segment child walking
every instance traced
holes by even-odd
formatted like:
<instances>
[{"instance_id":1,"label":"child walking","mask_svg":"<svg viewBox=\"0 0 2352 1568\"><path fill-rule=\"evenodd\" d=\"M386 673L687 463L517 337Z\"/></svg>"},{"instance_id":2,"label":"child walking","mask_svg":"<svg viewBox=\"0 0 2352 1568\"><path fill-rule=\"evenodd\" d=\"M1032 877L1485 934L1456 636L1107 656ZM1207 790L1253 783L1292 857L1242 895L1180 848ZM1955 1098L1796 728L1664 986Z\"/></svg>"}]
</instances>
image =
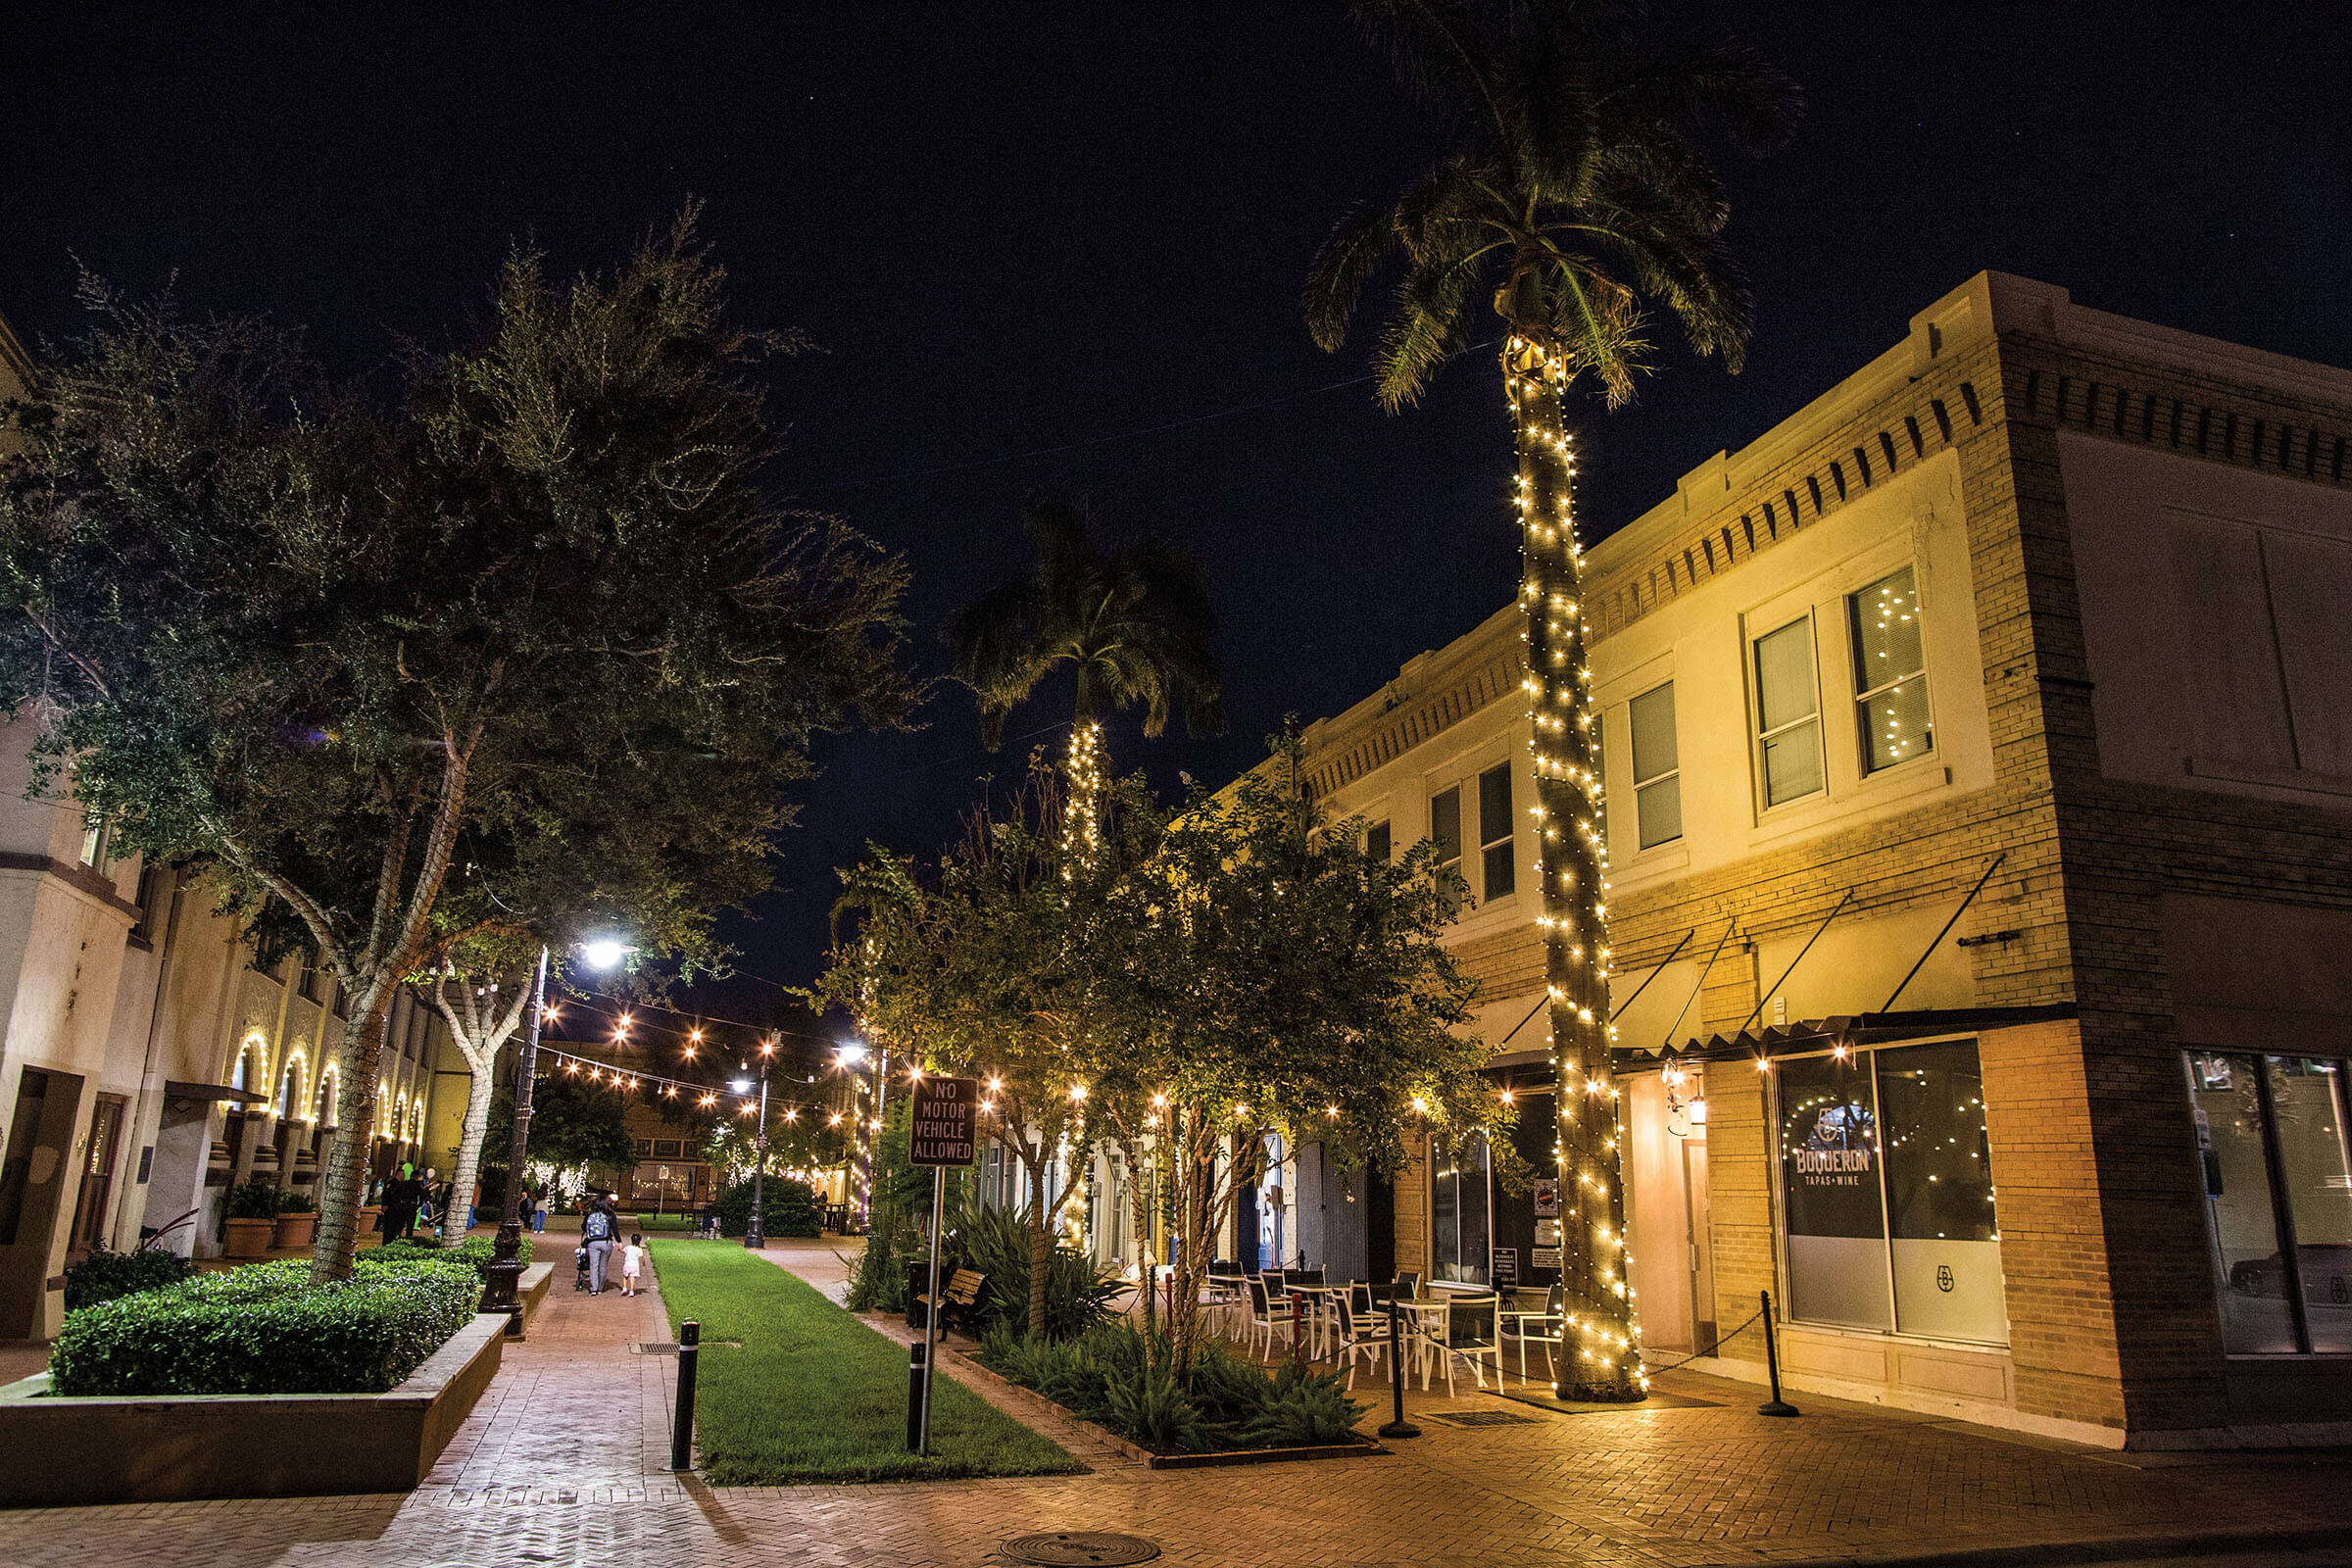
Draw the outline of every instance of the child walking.
<instances>
[{"instance_id":1,"label":"child walking","mask_svg":"<svg viewBox=\"0 0 2352 1568\"><path fill-rule=\"evenodd\" d=\"M632 1233L628 1244L623 1250L621 1274L624 1297L632 1297L639 1293L639 1281L646 1253L642 1233Z\"/></svg>"}]
</instances>

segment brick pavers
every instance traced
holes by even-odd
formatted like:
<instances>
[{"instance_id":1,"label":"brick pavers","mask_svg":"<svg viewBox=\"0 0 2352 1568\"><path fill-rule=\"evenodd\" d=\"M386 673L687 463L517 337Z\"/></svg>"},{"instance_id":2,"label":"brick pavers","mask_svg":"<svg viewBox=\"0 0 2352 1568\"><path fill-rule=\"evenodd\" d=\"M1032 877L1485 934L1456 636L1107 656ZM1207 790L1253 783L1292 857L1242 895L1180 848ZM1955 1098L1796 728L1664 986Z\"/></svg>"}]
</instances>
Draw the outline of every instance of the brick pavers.
<instances>
[{"instance_id":1,"label":"brick pavers","mask_svg":"<svg viewBox=\"0 0 2352 1568\"><path fill-rule=\"evenodd\" d=\"M1423 1420L1424 1436L1380 1458L1152 1473L1087 1453L1093 1475L941 1484L713 1490L663 1472L673 1359L629 1354L628 1342L668 1338L660 1298L577 1297L565 1279L425 1486L412 1495L22 1511L0 1515L0 1562L26 1565L316 1565L728 1564L984 1564L1004 1538L1036 1531L1114 1528L1162 1542L1168 1563L1202 1566L1581 1563L1602 1568L1677 1568L1908 1554L2136 1537L2168 1548L2194 1533L2352 1527L2352 1467L2339 1456L2140 1459L1998 1437L1908 1415L1811 1399L1795 1422L1756 1416L1754 1390L1676 1375L1663 1383L1717 1405L1568 1416L1542 1414L1533 1424L1464 1430ZM1413 1398L1414 1411L1520 1407L1467 1392L1458 1400ZM824 1284L828 1262L806 1244L775 1251Z\"/></svg>"}]
</instances>

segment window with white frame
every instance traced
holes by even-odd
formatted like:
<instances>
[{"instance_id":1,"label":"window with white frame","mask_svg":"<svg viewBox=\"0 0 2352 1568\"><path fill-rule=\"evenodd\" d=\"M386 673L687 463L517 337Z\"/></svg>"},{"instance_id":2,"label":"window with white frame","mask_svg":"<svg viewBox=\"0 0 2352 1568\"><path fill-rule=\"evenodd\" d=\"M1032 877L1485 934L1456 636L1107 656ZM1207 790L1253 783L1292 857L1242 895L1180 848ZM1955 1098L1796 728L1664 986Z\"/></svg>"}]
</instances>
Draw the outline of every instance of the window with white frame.
<instances>
[{"instance_id":1,"label":"window with white frame","mask_svg":"<svg viewBox=\"0 0 2352 1568\"><path fill-rule=\"evenodd\" d=\"M1393 858L1393 842L1392 825L1389 820L1383 819L1370 825L1366 830L1363 847L1365 855L1370 858L1385 863Z\"/></svg>"},{"instance_id":2,"label":"window with white frame","mask_svg":"<svg viewBox=\"0 0 2352 1568\"><path fill-rule=\"evenodd\" d=\"M1924 655L1921 615L1913 567L1907 565L1848 597L1862 773L1867 774L1927 754L1934 745Z\"/></svg>"},{"instance_id":3,"label":"window with white frame","mask_svg":"<svg viewBox=\"0 0 2352 1568\"><path fill-rule=\"evenodd\" d=\"M1515 865L1513 854L1514 825L1511 807L1512 793L1508 761L1484 770L1478 779L1479 828L1482 850L1483 897L1490 902L1511 894L1515 888Z\"/></svg>"},{"instance_id":4,"label":"window with white frame","mask_svg":"<svg viewBox=\"0 0 2352 1568\"><path fill-rule=\"evenodd\" d=\"M107 824L102 817L86 817L78 858L81 864L95 868L103 868L107 854Z\"/></svg>"},{"instance_id":5,"label":"window with white frame","mask_svg":"<svg viewBox=\"0 0 2352 1568\"><path fill-rule=\"evenodd\" d=\"M1430 802L1430 836L1438 848L1437 879L1449 910L1458 907L1466 888L1461 869L1462 849L1460 790L1456 785L1433 795Z\"/></svg>"},{"instance_id":6,"label":"window with white frame","mask_svg":"<svg viewBox=\"0 0 2352 1568\"><path fill-rule=\"evenodd\" d=\"M1645 850L1683 837L1674 690L1670 681L1636 698L1629 705L1639 847Z\"/></svg>"},{"instance_id":7,"label":"window with white frame","mask_svg":"<svg viewBox=\"0 0 2352 1568\"><path fill-rule=\"evenodd\" d=\"M1820 792L1825 785L1811 620L1809 613L1753 641L1759 768L1764 806L1771 808Z\"/></svg>"}]
</instances>

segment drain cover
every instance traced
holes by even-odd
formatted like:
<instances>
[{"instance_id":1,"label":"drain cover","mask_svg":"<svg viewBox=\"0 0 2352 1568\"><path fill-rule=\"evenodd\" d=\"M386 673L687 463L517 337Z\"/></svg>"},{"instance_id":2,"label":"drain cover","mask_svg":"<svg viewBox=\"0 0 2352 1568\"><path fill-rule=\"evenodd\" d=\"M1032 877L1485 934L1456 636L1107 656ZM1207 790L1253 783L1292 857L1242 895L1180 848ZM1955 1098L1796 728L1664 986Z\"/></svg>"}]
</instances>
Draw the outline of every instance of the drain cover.
<instances>
[{"instance_id":1,"label":"drain cover","mask_svg":"<svg viewBox=\"0 0 2352 1568\"><path fill-rule=\"evenodd\" d=\"M1430 1412L1431 1418L1462 1427L1490 1427L1513 1424L1541 1424L1539 1418L1501 1411L1479 1410L1449 1413Z\"/></svg>"},{"instance_id":2,"label":"drain cover","mask_svg":"<svg viewBox=\"0 0 2352 1568\"><path fill-rule=\"evenodd\" d=\"M629 1347L633 1354L673 1355L678 1352L679 1345L675 1342L636 1342Z\"/></svg>"},{"instance_id":3,"label":"drain cover","mask_svg":"<svg viewBox=\"0 0 2352 1568\"><path fill-rule=\"evenodd\" d=\"M1025 1536L1005 1542L999 1554L1008 1562L1057 1568L1103 1568L1144 1563L1160 1556L1160 1546L1143 1538L1107 1532L1064 1532Z\"/></svg>"}]
</instances>

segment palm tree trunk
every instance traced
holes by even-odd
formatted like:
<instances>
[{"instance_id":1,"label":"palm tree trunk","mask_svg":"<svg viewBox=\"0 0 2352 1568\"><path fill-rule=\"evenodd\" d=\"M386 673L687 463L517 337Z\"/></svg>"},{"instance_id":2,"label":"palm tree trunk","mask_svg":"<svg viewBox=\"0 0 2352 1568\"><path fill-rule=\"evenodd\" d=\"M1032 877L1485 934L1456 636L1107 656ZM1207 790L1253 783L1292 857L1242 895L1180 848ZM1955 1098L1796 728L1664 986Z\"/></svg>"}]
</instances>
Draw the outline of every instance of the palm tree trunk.
<instances>
[{"instance_id":1,"label":"palm tree trunk","mask_svg":"<svg viewBox=\"0 0 2352 1568\"><path fill-rule=\"evenodd\" d=\"M1030 1205L1027 1217L1030 1252L1027 1312L1028 1333L1034 1339L1042 1340L1046 1333L1046 1302L1048 1278L1053 1249L1042 1198Z\"/></svg>"},{"instance_id":2,"label":"palm tree trunk","mask_svg":"<svg viewBox=\"0 0 2352 1568\"><path fill-rule=\"evenodd\" d=\"M1524 563L1521 601L1527 623L1527 688L1534 724L1542 914L1554 1066L1563 1249L1562 1280L1577 1349L1559 1382L1559 1395L1582 1399L1640 1400L1645 1389L1624 1269L1624 1201L1620 1168L1621 1113L1611 1066L1603 842L1598 828L1601 789L1597 773L1579 551L1573 515L1573 459L1560 413L1568 366L1546 345L1515 329L1506 342L1502 364L1515 425Z\"/></svg>"},{"instance_id":3,"label":"palm tree trunk","mask_svg":"<svg viewBox=\"0 0 2352 1568\"><path fill-rule=\"evenodd\" d=\"M1066 799L1062 850L1082 867L1091 871L1101 845L1102 782L1105 759L1102 724L1083 712L1074 723L1065 755Z\"/></svg>"},{"instance_id":4,"label":"palm tree trunk","mask_svg":"<svg viewBox=\"0 0 2352 1568\"><path fill-rule=\"evenodd\" d=\"M451 1189L441 1227L443 1245L455 1248L464 1241L471 1221L471 1200L487 1129L487 1122L495 1085L495 1054L480 1061L468 1061L473 1069ZM509 1181L520 1180L519 1173L509 1172Z\"/></svg>"}]
</instances>

